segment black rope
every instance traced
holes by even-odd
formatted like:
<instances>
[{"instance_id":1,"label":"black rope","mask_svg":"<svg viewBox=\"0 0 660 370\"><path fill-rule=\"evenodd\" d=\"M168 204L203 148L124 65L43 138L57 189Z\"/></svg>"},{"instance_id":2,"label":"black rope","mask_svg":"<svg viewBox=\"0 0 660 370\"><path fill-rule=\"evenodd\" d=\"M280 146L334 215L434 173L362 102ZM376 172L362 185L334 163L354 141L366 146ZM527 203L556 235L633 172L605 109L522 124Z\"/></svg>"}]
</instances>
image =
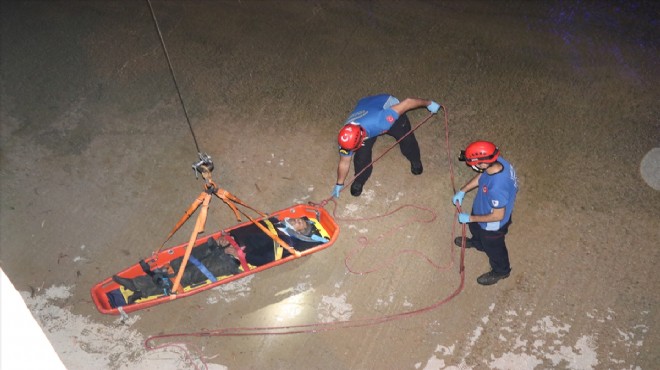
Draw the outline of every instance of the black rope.
<instances>
[{"instance_id":1,"label":"black rope","mask_svg":"<svg viewBox=\"0 0 660 370\"><path fill-rule=\"evenodd\" d=\"M201 153L194 131L191 124L190 119L177 82L170 58L164 42L164 40L159 26L150 0L146 0L148 5L162 46L174 84L187 122L195 144L198 153Z\"/></svg>"}]
</instances>

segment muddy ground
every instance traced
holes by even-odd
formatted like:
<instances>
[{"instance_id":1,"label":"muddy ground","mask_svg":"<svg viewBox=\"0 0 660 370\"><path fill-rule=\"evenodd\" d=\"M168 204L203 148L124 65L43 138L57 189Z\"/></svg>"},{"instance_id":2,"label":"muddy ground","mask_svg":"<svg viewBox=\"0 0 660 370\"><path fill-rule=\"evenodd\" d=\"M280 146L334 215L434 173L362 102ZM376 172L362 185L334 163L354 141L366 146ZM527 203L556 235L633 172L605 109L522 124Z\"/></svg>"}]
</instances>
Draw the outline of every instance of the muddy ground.
<instances>
[{"instance_id":1,"label":"muddy ground","mask_svg":"<svg viewBox=\"0 0 660 370\"><path fill-rule=\"evenodd\" d=\"M651 369L660 367L658 248L660 237L660 192L654 178L660 141L659 4L649 1L496 1L325 2L321 1L151 1L170 56L190 125L176 90L146 1L2 2L0 265L29 304L67 368L144 368L154 363L166 368L293 369L548 369ZM475 278L489 269L486 257L472 249L465 252L465 287L461 290L459 250L452 245L453 187L442 115L417 130L425 172L416 178L396 148L378 162L361 198L343 192L335 211L342 234L331 248L228 286L133 314L126 320L98 313L88 293L94 284L151 254L202 188L190 169L199 148L215 160L214 179L224 188L262 211L275 211L297 203L327 199L336 178L336 132L360 97L381 92L434 99L446 107L449 120L449 142L456 187L472 176L471 170L455 159L459 149L476 138L494 141L517 170L521 186L508 241L513 270L511 277L491 287L478 286ZM275 336L183 338L193 358L192 364L173 348L174 357L157 359L143 350L141 341L150 335L241 327L282 326L382 317L416 310L424 312L377 325L315 333ZM211 206L207 231L235 224L229 209L216 199ZM387 217L365 220L407 205L429 208L436 219L395 228L429 212L407 207ZM396 262L367 274L352 274L344 261L351 252L350 270L365 271L394 257ZM643 179L642 158L656 147L651 160L651 181ZM387 136L376 143L376 155L391 147L393 140ZM461 293L444 305L424 311L457 290ZM172 244L186 241L192 225L176 235ZM427 117L424 109L409 114L414 124Z\"/></svg>"}]
</instances>

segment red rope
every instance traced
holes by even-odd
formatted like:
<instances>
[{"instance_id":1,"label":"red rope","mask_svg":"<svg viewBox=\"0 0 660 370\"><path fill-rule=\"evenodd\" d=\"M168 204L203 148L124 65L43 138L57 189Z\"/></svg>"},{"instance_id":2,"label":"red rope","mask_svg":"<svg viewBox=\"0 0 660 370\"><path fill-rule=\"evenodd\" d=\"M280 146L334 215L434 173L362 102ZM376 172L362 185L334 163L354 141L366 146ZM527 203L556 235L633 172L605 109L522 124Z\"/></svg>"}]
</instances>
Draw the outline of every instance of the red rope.
<instances>
[{"instance_id":1,"label":"red rope","mask_svg":"<svg viewBox=\"0 0 660 370\"><path fill-rule=\"evenodd\" d=\"M170 346L181 348L181 343L166 343L158 345L152 344L157 340L161 339L191 337L230 336L281 335L321 332L340 329L369 326L405 318L432 310L448 302L459 294L464 287L465 274L464 263L466 227L463 223L461 230L463 237L463 243L460 254L459 270L460 280L459 284L452 293L430 305L419 309L383 316L325 323L316 323L286 326L254 327L239 327L183 333L161 334L148 337L143 344L147 350L153 350ZM405 205L385 214L373 217L371 219L386 217L407 207L411 207L431 215L427 218L416 217L393 228L390 233L395 232L414 222L422 222L426 223L433 222L437 216L435 212L427 208L411 205ZM417 251L411 250L402 250L400 254L417 254L422 256L437 270L451 268L455 260L453 242L457 225L455 221L452 226L451 237L451 260L448 266L442 267L437 265L428 257ZM445 122L445 137L450 176L452 187L455 193L455 186L454 171L451 158L448 117L447 109L443 107ZM369 273L390 265L392 260L385 261L383 265L371 270L358 272L354 271L348 262L355 255L369 244L365 238L360 240L361 246L346 257L345 263L350 272L360 274ZM370 166L380 159L403 139L429 120L433 115L429 115L393 145L371 162ZM322 201L319 205L324 206L331 200L335 205L333 216L336 210L336 201L331 197ZM461 208L457 205L454 215L454 220ZM347 185L354 181L361 171L347 183ZM378 240L385 238L388 234L382 234ZM362 219L344 219L348 221L356 221ZM185 358L190 359L189 353L184 349L187 353Z\"/></svg>"}]
</instances>

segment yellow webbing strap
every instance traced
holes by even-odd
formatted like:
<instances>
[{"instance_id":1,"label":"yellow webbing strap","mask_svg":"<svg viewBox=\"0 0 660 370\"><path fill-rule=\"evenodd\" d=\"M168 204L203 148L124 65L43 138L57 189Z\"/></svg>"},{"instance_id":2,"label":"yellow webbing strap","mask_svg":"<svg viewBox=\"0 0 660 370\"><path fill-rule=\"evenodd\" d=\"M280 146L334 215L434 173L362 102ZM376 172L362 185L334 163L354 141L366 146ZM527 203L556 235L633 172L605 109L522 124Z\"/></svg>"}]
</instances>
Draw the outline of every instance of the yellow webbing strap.
<instances>
[{"instance_id":1,"label":"yellow webbing strap","mask_svg":"<svg viewBox=\"0 0 660 370\"><path fill-rule=\"evenodd\" d=\"M283 247L274 240L273 239L273 243L275 260L278 260L282 258L283 252ZM273 235L277 235L277 232L273 224L270 220L266 219L263 219L264 223L265 223L269 230Z\"/></svg>"},{"instance_id":2,"label":"yellow webbing strap","mask_svg":"<svg viewBox=\"0 0 660 370\"><path fill-rule=\"evenodd\" d=\"M329 234L318 220L314 218L309 218L313 223L323 238L331 239L330 235Z\"/></svg>"}]
</instances>

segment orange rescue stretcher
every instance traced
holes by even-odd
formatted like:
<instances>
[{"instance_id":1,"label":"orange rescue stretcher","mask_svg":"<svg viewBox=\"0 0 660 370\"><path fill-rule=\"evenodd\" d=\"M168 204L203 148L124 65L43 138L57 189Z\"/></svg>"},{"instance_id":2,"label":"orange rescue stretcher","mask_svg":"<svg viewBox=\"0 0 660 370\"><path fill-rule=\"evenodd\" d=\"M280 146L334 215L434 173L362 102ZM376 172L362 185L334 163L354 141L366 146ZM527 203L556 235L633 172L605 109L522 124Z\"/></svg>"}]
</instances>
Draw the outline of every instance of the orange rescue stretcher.
<instances>
[{"instance_id":1,"label":"orange rescue stretcher","mask_svg":"<svg viewBox=\"0 0 660 370\"><path fill-rule=\"evenodd\" d=\"M210 171L203 173L206 181L205 189L193 203L167 237L166 242L201 205L201 210L189 242L154 252L152 256L131 266L115 274L128 279L146 275L145 266L152 270L170 268L169 262L184 257L172 285L172 289L159 294L139 299L131 303L123 302L118 305L115 298L121 296L125 297L132 293L109 277L105 279L91 288L91 296L99 312L105 314L122 314L152 307L176 299L186 297L285 263L297 258L315 253L332 245L338 237L339 227L329 213L321 206L309 204L298 204L267 215L253 209L231 194L217 187L210 179ZM256 225L273 240L275 244L287 250L290 254L282 258L276 258L271 262L258 266L247 264L244 258L240 258L240 272L232 275L220 276L192 286L184 286L180 284L182 275L193 249L206 244L210 238L232 240L228 236L231 231L248 225ZM306 217L314 222L327 241L302 251L295 250L278 237L277 233L262 225L261 221L275 218L278 219ZM239 213L244 215L250 220L228 228L202 237L198 234L203 232L209 203L213 195L223 200L234 212L237 219L241 220ZM254 218L239 210L236 203L259 213L260 217ZM231 242L233 248L240 248L236 243Z\"/></svg>"}]
</instances>

